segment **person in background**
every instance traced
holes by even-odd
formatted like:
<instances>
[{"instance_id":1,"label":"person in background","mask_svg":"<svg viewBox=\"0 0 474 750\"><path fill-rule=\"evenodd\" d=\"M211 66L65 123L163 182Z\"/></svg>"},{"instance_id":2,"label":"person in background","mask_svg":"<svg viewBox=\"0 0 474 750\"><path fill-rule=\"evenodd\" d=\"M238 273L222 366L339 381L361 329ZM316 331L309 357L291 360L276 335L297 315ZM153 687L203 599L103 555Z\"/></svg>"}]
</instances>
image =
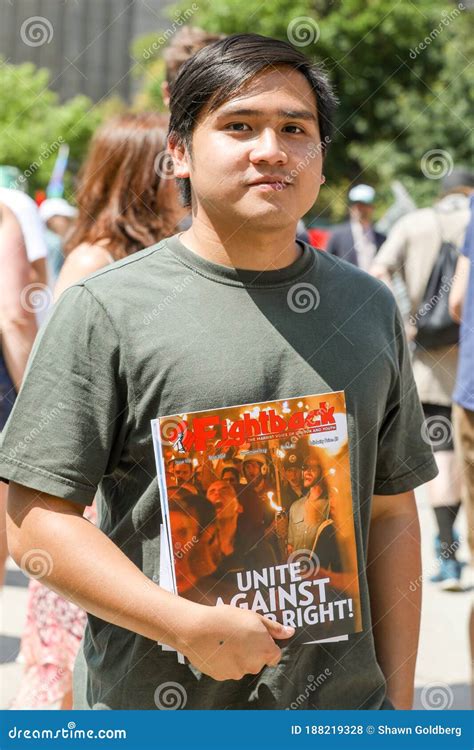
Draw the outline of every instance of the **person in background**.
<instances>
[{"instance_id":1,"label":"person in background","mask_svg":"<svg viewBox=\"0 0 474 750\"><path fill-rule=\"evenodd\" d=\"M47 309L50 295L45 294L46 282L46 244L43 230L36 205L32 199L18 187L27 181L17 167L0 166L0 378L0 432L4 428L21 384L27 361L37 330L37 322L35 312L35 301L41 300L41 307ZM5 527L6 485L0 481L0 590L3 585L6 561L8 556ZM39 318L44 310L38 310Z\"/></svg>"},{"instance_id":2,"label":"person in background","mask_svg":"<svg viewBox=\"0 0 474 750\"><path fill-rule=\"evenodd\" d=\"M330 237L326 249L328 253L343 259L357 266L365 271L369 270L380 247L386 237L375 230L372 222L376 195L373 187L363 184L359 184L351 189L348 194L349 208L349 221L335 227Z\"/></svg>"},{"instance_id":3,"label":"person in background","mask_svg":"<svg viewBox=\"0 0 474 750\"><path fill-rule=\"evenodd\" d=\"M57 298L70 286L81 280L85 276L162 239L175 229L181 213L173 180L162 179L154 167L156 158L166 147L167 117L159 113L122 114L105 123L94 136L82 173L77 198L79 210L75 229L68 243L69 253L59 276L55 292ZM72 671L86 622L86 612L46 587L39 580L30 580L27 619L21 643L20 660L24 666L23 680L12 704L11 709L72 708ZM86 519L96 522L96 503L86 511Z\"/></svg>"},{"instance_id":4,"label":"person in background","mask_svg":"<svg viewBox=\"0 0 474 750\"><path fill-rule=\"evenodd\" d=\"M185 26L173 36L171 42L165 49L163 55L165 66L165 79L162 84L161 89L164 104L168 108L170 100L170 90L176 79L181 68L188 59L201 49L208 45L221 39L225 38L226 34L208 32L198 27Z\"/></svg>"},{"instance_id":5,"label":"person in background","mask_svg":"<svg viewBox=\"0 0 474 750\"><path fill-rule=\"evenodd\" d=\"M45 226L48 254L47 258L48 262L49 279L54 283L58 276L64 262L64 254L63 250L64 244L71 233L73 226L73 222L77 215L77 209L70 204L65 199L59 198L51 198L43 201L39 208L39 214Z\"/></svg>"},{"instance_id":6,"label":"person in background","mask_svg":"<svg viewBox=\"0 0 474 750\"><path fill-rule=\"evenodd\" d=\"M414 376L425 414L425 430L434 450L439 473L426 487L436 518L439 533L434 546L440 570L431 578L445 590L459 590L461 583L461 566L457 558L458 541L454 532L454 524L460 505L461 488L458 467L454 450L451 419L452 395L455 383L458 358L458 346L444 346L434 349L426 349L417 345L412 351ZM469 217L469 196L474 186L474 175L461 169L455 169L443 179L441 197L432 207L419 209L401 218L394 226L380 251L372 268L373 275L389 283L394 273L400 273L405 284L410 303L411 320L416 321L419 315L426 287L443 241L451 242L457 249L462 245ZM407 329L408 338L413 340L416 334L416 326L410 325Z\"/></svg>"},{"instance_id":7,"label":"person in background","mask_svg":"<svg viewBox=\"0 0 474 750\"><path fill-rule=\"evenodd\" d=\"M28 260L31 267L31 283L35 283L40 287L47 285L47 268L46 264L47 248L44 228L40 219L38 208L33 199L17 186L25 184L25 178L17 168L0 166L0 203L9 208L19 223Z\"/></svg>"},{"instance_id":8,"label":"person in background","mask_svg":"<svg viewBox=\"0 0 474 750\"><path fill-rule=\"evenodd\" d=\"M27 360L37 332L37 325L34 310L24 298L23 292L36 276L28 257L23 234L19 221L11 209L0 200L0 384L0 432L2 431L10 414L25 371ZM5 524L5 513L7 494L7 485L0 481L0 590L2 589L5 572L5 566L8 555Z\"/></svg>"},{"instance_id":9,"label":"person in background","mask_svg":"<svg viewBox=\"0 0 474 750\"><path fill-rule=\"evenodd\" d=\"M168 117L151 111L138 114L128 113L119 115L106 122L94 136L80 179L80 184L77 196L78 214L74 229L65 246L66 259L58 278L56 289L57 298L68 286L111 263L158 242L173 233L184 213L179 204L175 180L163 178L154 161L166 150Z\"/></svg>"},{"instance_id":10,"label":"person in background","mask_svg":"<svg viewBox=\"0 0 474 750\"><path fill-rule=\"evenodd\" d=\"M449 299L450 311L452 318L461 324L459 351L459 364L453 398L453 421L455 433L455 445L458 452L462 469L463 487L462 498L465 505L468 525L468 541L470 552L470 564L474 567L474 274L472 270L474 263L474 195L470 196L470 218ZM472 606L469 627L471 662L474 670L474 608ZM474 671L471 675L471 683L474 688Z\"/></svg>"}]
</instances>

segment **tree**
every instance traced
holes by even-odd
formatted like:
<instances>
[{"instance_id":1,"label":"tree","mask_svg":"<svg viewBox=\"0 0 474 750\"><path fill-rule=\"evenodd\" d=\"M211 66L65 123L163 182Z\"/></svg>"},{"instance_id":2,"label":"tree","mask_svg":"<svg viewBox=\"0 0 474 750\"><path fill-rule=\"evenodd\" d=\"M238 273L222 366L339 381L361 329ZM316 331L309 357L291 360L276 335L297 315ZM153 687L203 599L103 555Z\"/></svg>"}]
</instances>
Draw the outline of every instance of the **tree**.
<instances>
[{"instance_id":1,"label":"tree","mask_svg":"<svg viewBox=\"0 0 474 750\"><path fill-rule=\"evenodd\" d=\"M70 145L70 165L75 172L83 158L91 135L103 117L103 108L94 107L91 101L85 96L78 96L61 104L57 94L48 88L49 72L44 69L38 69L31 63L16 65L0 62L0 126L3 135L0 141L0 164L17 166L26 178L29 192L39 188L45 188L49 180L57 151L62 142Z\"/></svg>"},{"instance_id":2,"label":"tree","mask_svg":"<svg viewBox=\"0 0 474 750\"><path fill-rule=\"evenodd\" d=\"M336 119L336 129L325 170L329 181L318 199L318 211L337 219L345 209L346 188L354 181L369 181L378 188L384 203L390 202L390 181L396 177L402 180L418 200L425 203L433 198L439 187L437 180L427 180L420 168L422 156L431 149L447 150L454 162L466 161L468 155L469 137L467 112L472 103L472 89L465 66L473 44L472 12L448 0L419 0L415 3L389 0L268 0L252 9L240 0L200 0L199 9L192 18L192 24L209 30L227 33L254 32L291 41L310 57L326 68L340 101ZM157 45L156 54L149 57L147 67L149 77L143 87L143 100L149 105L161 105L160 84L163 76L161 57L162 45ZM170 19L182 17L187 5L179 3L169 10ZM148 49L153 49L153 34L147 38ZM140 40L134 49L140 50Z\"/></svg>"}]
</instances>

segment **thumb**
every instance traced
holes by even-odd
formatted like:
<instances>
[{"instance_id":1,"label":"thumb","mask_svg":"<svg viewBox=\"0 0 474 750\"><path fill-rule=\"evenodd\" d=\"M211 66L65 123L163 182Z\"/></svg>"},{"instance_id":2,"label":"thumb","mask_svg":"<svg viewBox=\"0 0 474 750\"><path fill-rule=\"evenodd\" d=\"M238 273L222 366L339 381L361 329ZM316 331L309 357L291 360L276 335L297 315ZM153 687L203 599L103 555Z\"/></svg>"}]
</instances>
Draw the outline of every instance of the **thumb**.
<instances>
[{"instance_id":1,"label":"thumb","mask_svg":"<svg viewBox=\"0 0 474 750\"><path fill-rule=\"evenodd\" d=\"M280 623L263 616L261 616L262 621L271 637L275 639L285 639L289 638L293 636L295 632L295 628L287 626L285 626Z\"/></svg>"}]
</instances>

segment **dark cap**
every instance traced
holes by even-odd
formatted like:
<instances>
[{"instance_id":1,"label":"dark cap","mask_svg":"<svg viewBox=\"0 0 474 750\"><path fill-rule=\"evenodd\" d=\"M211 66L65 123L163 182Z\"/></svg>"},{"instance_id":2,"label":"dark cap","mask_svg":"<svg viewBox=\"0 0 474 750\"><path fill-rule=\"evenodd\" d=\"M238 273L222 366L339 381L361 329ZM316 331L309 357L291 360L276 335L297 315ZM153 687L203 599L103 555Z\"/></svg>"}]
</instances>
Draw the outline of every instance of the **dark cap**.
<instances>
[{"instance_id":1,"label":"dark cap","mask_svg":"<svg viewBox=\"0 0 474 750\"><path fill-rule=\"evenodd\" d=\"M463 186L474 189L474 173L466 168L455 168L443 178L441 188L444 193L455 191L455 188Z\"/></svg>"},{"instance_id":2,"label":"dark cap","mask_svg":"<svg viewBox=\"0 0 474 750\"><path fill-rule=\"evenodd\" d=\"M294 468L301 469L303 462L301 457L298 453L294 451L286 452L283 462L283 467L286 469Z\"/></svg>"}]
</instances>

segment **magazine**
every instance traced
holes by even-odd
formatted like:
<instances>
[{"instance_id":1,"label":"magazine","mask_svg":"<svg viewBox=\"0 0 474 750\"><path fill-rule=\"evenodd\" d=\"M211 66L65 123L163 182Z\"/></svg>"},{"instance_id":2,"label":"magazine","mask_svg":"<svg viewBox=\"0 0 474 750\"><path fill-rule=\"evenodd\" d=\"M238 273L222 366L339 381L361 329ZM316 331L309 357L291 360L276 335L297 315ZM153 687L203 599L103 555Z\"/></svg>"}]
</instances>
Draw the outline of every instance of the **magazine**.
<instances>
[{"instance_id":1,"label":"magazine","mask_svg":"<svg viewBox=\"0 0 474 750\"><path fill-rule=\"evenodd\" d=\"M212 606L226 604L246 608L296 629L292 642L305 643L343 640L362 629L357 560L351 489L348 435L344 392L336 392L159 417L151 422L162 508L162 532L160 578L169 590L193 601Z\"/></svg>"}]
</instances>

